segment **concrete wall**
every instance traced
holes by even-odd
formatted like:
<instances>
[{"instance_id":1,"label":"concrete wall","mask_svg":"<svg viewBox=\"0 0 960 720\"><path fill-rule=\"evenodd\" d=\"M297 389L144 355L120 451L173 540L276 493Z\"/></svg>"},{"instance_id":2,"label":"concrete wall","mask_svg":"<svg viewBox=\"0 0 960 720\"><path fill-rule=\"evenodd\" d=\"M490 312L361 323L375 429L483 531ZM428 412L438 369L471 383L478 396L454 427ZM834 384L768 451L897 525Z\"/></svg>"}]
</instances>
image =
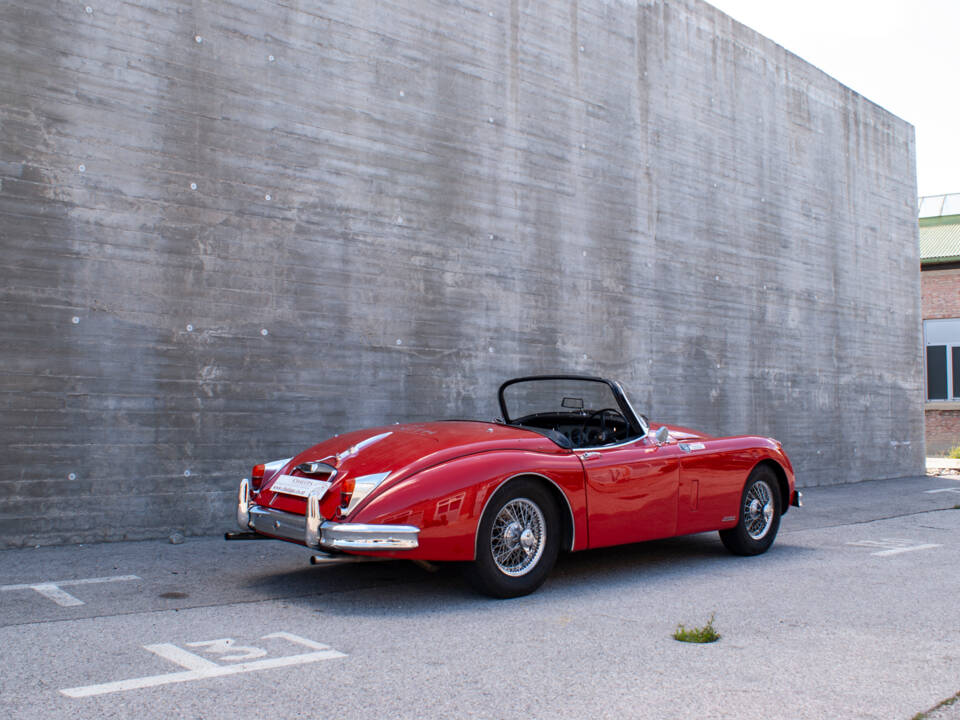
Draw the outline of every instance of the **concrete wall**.
<instances>
[{"instance_id":1,"label":"concrete wall","mask_svg":"<svg viewBox=\"0 0 960 720\"><path fill-rule=\"evenodd\" d=\"M0 544L13 545L216 531L231 526L233 488L255 461L285 456L332 433L376 423L455 416L493 417L496 384L514 374L566 369L619 377L647 415L720 433L764 432L782 439L805 486L922 473L923 417L913 128L700 0L507 2L351 0L321 3L176 0L130 2L11 0L0 6L0 230L2 273Z\"/></svg>"}]
</instances>

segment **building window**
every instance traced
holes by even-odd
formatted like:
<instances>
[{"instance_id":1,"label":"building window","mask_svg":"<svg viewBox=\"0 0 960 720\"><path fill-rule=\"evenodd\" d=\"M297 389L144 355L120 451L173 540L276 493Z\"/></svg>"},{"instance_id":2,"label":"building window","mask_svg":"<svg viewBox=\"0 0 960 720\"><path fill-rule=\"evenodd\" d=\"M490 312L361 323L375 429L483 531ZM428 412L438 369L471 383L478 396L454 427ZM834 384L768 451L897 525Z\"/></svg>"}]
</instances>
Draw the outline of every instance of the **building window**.
<instances>
[{"instance_id":1,"label":"building window","mask_svg":"<svg viewBox=\"0 0 960 720\"><path fill-rule=\"evenodd\" d=\"M924 321L924 337L926 361L926 397L928 401L960 399L960 318L954 319L928 320Z\"/></svg>"}]
</instances>

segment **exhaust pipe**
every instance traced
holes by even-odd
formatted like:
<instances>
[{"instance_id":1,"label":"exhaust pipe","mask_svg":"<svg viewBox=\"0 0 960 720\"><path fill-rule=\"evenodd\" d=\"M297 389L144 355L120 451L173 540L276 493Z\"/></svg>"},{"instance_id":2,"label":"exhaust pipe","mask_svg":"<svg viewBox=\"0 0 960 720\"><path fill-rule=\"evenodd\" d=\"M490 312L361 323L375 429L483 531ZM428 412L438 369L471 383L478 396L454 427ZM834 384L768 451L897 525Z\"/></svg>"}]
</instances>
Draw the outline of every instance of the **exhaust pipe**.
<instances>
[{"instance_id":1,"label":"exhaust pipe","mask_svg":"<svg viewBox=\"0 0 960 720\"><path fill-rule=\"evenodd\" d=\"M270 538L251 531L244 532L224 532L224 539L228 541L241 540L268 540Z\"/></svg>"}]
</instances>

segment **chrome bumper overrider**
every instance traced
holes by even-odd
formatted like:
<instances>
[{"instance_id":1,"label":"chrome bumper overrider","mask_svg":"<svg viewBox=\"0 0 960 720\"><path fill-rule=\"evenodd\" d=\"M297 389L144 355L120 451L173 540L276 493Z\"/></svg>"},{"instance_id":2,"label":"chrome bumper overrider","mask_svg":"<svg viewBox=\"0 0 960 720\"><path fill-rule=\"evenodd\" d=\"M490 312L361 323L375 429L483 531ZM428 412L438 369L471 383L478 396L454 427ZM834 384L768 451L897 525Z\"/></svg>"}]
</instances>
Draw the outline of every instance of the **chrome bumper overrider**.
<instances>
[{"instance_id":1,"label":"chrome bumper overrider","mask_svg":"<svg viewBox=\"0 0 960 720\"><path fill-rule=\"evenodd\" d=\"M248 529L266 535L304 543L307 547L350 551L410 550L418 547L419 528L414 526L349 523L340 523L324 520L319 511L320 494L307 497L307 512L305 516L256 505L251 503L249 481L245 478L241 483L238 494L237 521L241 528Z\"/></svg>"}]
</instances>

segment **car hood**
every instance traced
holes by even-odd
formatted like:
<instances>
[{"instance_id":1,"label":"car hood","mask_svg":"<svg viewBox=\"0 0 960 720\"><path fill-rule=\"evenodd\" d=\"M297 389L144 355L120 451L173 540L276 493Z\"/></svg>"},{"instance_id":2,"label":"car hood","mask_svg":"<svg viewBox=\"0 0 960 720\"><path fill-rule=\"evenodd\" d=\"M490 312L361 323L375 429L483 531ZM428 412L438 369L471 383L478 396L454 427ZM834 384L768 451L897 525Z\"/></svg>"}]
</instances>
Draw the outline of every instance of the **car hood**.
<instances>
[{"instance_id":1,"label":"car hood","mask_svg":"<svg viewBox=\"0 0 960 720\"><path fill-rule=\"evenodd\" d=\"M465 455L500 450L522 450L553 454L567 454L572 452L560 447L548 438L536 432L502 424L472 421L442 421L425 423L400 424L371 428L337 435L296 455L268 482L260 493L259 502L269 502L273 508L303 513L304 500L297 498L273 494L270 490L274 480L282 474L301 474L295 469L304 463L317 462L329 465L336 469L336 485L347 478L361 479L378 475L381 490L395 482L427 468Z\"/></svg>"}]
</instances>

